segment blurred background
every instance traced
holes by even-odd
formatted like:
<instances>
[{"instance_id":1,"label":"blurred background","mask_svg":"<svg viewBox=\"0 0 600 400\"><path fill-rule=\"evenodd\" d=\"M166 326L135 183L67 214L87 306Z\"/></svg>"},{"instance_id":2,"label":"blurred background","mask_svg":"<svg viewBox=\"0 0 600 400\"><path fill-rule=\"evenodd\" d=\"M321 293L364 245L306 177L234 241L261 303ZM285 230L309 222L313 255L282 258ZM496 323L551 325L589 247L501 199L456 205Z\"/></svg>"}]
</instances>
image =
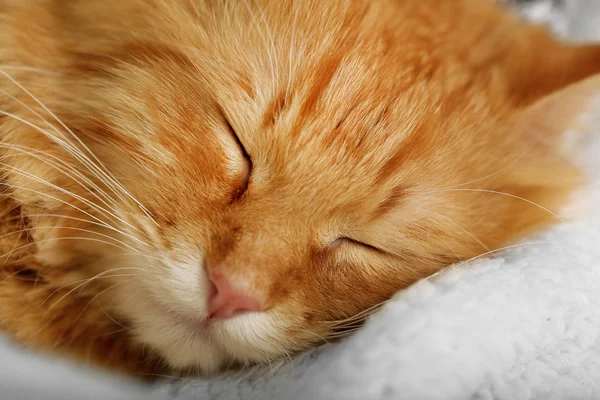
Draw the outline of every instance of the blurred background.
<instances>
[{"instance_id":1,"label":"blurred background","mask_svg":"<svg viewBox=\"0 0 600 400\"><path fill-rule=\"evenodd\" d=\"M502 2L514 7L516 11L528 18L537 22L546 23L551 26L553 30L567 40L584 42L589 41L597 41L600 34L600 0L499 0Z\"/></svg>"}]
</instances>

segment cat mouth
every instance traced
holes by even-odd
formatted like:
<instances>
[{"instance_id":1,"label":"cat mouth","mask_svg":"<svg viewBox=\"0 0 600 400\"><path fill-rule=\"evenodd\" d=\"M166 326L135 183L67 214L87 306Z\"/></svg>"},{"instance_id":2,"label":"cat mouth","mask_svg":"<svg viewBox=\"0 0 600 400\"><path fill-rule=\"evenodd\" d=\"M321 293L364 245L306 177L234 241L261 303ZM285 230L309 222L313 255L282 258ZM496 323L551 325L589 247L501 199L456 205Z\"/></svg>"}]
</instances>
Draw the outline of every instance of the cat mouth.
<instances>
[{"instance_id":1,"label":"cat mouth","mask_svg":"<svg viewBox=\"0 0 600 400\"><path fill-rule=\"evenodd\" d=\"M203 317L186 316L181 314L173 313L173 318L177 324L183 327L188 331L192 333L199 333L206 332L211 329L215 321L205 316Z\"/></svg>"},{"instance_id":2,"label":"cat mouth","mask_svg":"<svg viewBox=\"0 0 600 400\"><path fill-rule=\"evenodd\" d=\"M186 314L174 311L169 311L169 319L178 325L183 327L188 331L192 333L206 333L219 326L221 326L226 322L231 321L249 313L245 313L227 318L222 318L212 315L200 315Z\"/></svg>"},{"instance_id":3,"label":"cat mouth","mask_svg":"<svg viewBox=\"0 0 600 400\"><path fill-rule=\"evenodd\" d=\"M151 307L159 313L166 317L170 324L177 326L184 327L186 331L195 332L200 332L207 331L216 321L210 318L209 314L198 311L189 311L187 312L179 310L164 304L153 296L150 296L149 300Z\"/></svg>"}]
</instances>

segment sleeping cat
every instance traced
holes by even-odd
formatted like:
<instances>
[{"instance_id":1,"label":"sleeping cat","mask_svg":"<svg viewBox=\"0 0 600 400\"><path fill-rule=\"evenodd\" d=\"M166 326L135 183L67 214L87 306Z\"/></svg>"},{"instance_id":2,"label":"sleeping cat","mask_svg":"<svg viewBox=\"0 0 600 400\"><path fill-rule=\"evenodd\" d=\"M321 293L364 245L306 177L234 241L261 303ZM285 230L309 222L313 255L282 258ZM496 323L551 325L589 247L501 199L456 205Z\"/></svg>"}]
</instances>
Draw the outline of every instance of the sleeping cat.
<instances>
[{"instance_id":1,"label":"sleeping cat","mask_svg":"<svg viewBox=\"0 0 600 400\"><path fill-rule=\"evenodd\" d=\"M528 233L560 220L559 211L583 180L563 150L563 132L600 87L600 46L568 46L557 41L545 30L518 20L492 0L27 0L0 0L0 165L2 169L2 223L0 233L0 328L26 345L137 373L166 369L211 372L230 366L267 362L348 333L395 292L454 263L494 251Z\"/></svg>"}]
</instances>

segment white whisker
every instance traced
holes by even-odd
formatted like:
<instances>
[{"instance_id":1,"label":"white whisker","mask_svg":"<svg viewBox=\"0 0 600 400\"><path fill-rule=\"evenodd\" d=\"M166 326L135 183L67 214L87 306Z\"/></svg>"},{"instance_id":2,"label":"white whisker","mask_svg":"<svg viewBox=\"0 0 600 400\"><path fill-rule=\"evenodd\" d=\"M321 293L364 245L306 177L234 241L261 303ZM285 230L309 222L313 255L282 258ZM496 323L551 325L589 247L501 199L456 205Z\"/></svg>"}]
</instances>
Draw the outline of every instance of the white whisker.
<instances>
[{"instance_id":1,"label":"white whisker","mask_svg":"<svg viewBox=\"0 0 600 400\"><path fill-rule=\"evenodd\" d=\"M18 87L40 106L74 138L89 154L96 162L95 163L75 146L71 147L74 151L71 153L78 158L78 155L82 156L81 162L84 163L92 173L94 169L105 177L104 182L119 196L114 187L118 189L136 203L153 223L157 224L145 207L136 199L121 185L120 185L104 165L76 134L45 105L35 96L9 74L0 68L0 73L12 82ZM57 138L50 134L50 137ZM68 147L62 146L66 149Z\"/></svg>"},{"instance_id":2,"label":"white whisker","mask_svg":"<svg viewBox=\"0 0 600 400\"><path fill-rule=\"evenodd\" d=\"M125 222L120 218L115 215L115 214L108 211L101 207L96 206L94 203L78 195L51 183L26 172L18 170L17 168L11 167L7 164L0 162L0 164L11 168L13 172L20 175L25 176L37 182L45 184L52 188L56 189L81 201L97 211L103 211L102 214L106 216L106 214L122 222ZM138 239L134 236L124 233L115 228L111 226L109 226L106 228L116 231L137 241L143 244L148 246L148 244ZM136 228L138 231L140 230Z\"/></svg>"},{"instance_id":3,"label":"white whisker","mask_svg":"<svg viewBox=\"0 0 600 400\"><path fill-rule=\"evenodd\" d=\"M17 269L16 271L10 274L1 281L0 282L0 286L1 286L5 283L10 279L19 274L20 270Z\"/></svg>"},{"instance_id":4,"label":"white whisker","mask_svg":"<svg viewBox=\"0 0 600 400\"><path fill-rule=\"evenodd\" d=\"M135 270L143 271L142 269L134 267L118 267L116 268L112 268L108 270L101 272L90 278L83 279L67 283L57 288L39 304L38 308L39 307L43 306L46 302L58 292L68 286L74 285L92 280L100 279L100 278L104 279L114 277L118 277L122 274L112 275L106 275L106 274L124 270L130 270L137 271Z\"/></svg>"},{"instance_id":5,"label":"white whisker","mask_svg":"<svg viewBox=\"0 0 600 400\"><path fill-rule=\"evenodd\" d=\"M44 161L50 165L52 165L57 169L65 174L85 188L92 193L87 187L74 178L69 175L53 163L51 164L50 160L45 159L23 149L24 146L1 144L4 146L18 150ZM4 90L0 89L0 92L6 95L23 106L30 111L39 118L45 122L50 127L56 130L56 129L51 123L41 116L38 112L34 110L26 104L10 94ZM94 188L100 192L109 201L115 201L99 187L92 182L86 177L79 174L79 179L83 179ZM69 166L65 161L59 158L48 153L44 153L48 156L50 156L68 166ZM76 173L76 171L71 166L72 172ZM24 148L26 149L35 150L31 148ZM36 152L40 152L38 149ZM96 197L98 196L94 194Z\"/></svg>"},{"instance_id":6,"label":"white whisker","mask_svg":"<svg viewBox=\"0 0 600 400\"><path fill-rule=\"evenodd\" d=\"M75 291L90 283L102 278L107 278L102 274L115 271L113 270L108 270L93 277L85 280L84 282L79 284L61 297L47 309L45 315L55 306ZM130 276L135 276L135 274L119 274L115 277ZM51 298L56 291L55 290L46 300L39 305L40 308L49 298Z\"/></svg>"},{"instance_id":7,"label":"white whisker","mask_svg":"<svg viewBox=\"0 0 600 400\"><path fill-rule=\"evenodd\" d=\"M44 314L43 317L45 317L49 311L50 311L58 304L76 290L84 286L85 285L90 283L96 279L92 278L74 288L69 291L55 302L55 303L51 304ZM121 275L117 275L117 277L130 276L136 276L132 274L123 274Z\"/></svg>"},{"instance_id":8,"label":"white whisker","mask_svg":"<svg viewBox=\"0 0 600 400\"><path fill-rule=\"evenodd\" d=\"M446 216L436 212L432 212L432 214L436 215L436 216L445 220L453 225L468 235L486 250L486 251L490 251L491 249L484 243L470 232L450 218Z\"/></svg>"},{"instance_id":9,"label":"white whisker","mask_svg":"<svg viewBox=\"0 0 600 400\"><path fill-rule=\"evenodd\" d=\"M8 261L10 258L11 260L12 255L16 250L17 252L17 246L19 242L16 240L15 240L11 249L5 256L2 257L6 257L5 258L2 264L2 267L4 267Z\"/></svg>"},{"instance_id":10,"label":"white whisker","mask_svg":"<svg viewBox=\"0 0 600 400\"><path fill-rule=\"evenodd\" d=\"M124 242L109 235L103 234L99 232L96 232L92 230L82 228L59 226L36 226L38 227L33 227L16 230L6 234L0 236L0 239L16 234L30 231L35 230L49 229L47 230L62 229L69 230L81 232L92 234L107 238L113 240L117 243L121 244L125 246L130 246Z\"/></svg>"},{"instance_id":11,"label":"white whisker","mask_svg":"<svg viewBox=\"0 0 600 400\"><path fill-rule=\"evenodd\" d=\"M534 143L525 149L520 155L511 161L506 164L501 168L494 172L482 177L469 181L459 184L447 187L437 188L437 190L442 190L459 188L465 186L486 180L499 174L503 171L514 165L524 158L528 154L530 150L535 147ZM421 192L419 189L412 192ZM424 191L428 191L426 188ZM406 191L410 191L410 189Z\"/></svg>"},{"instance_id":12,"label":"white whisker","mask_svg":"<svg viewBox=\"0 0 600 400\"><path fill-rule=\"evenodd\" d=\"M17 251L46 242L64 240L76 240L96 242L101 243L118 248L122 250L127 251L128 249L118 245L118 244L99 239L94 238L80 237L62 237L58 238L49 238L37 241L37 242L25 244L14 249L11 251ZM141 252L134 248L130 246L128 246L130 249L144 257L148 257ZM6 257L10 252L0 255L0 259Z\"/></svg>"},{"instance_id":13,"label":"white whisker","mask_svg":"<svg viewBox=\"0 0 600 400\"><path fill-rule=\"evenodd\" d=\"M106 222L87 212L79 207L76 206L63 200L51 195L35 190L11 184L11 185L1 182L0 181L0 186L7 187L9 189L13 188L38 194L39 195L59 202L63 204L73 208L78 211L88 216L97 221L100 225L105 227L109 229L113 227Z\"/></svg>"},{"instance_id":14,"label":"white whisker","mask_svg":"<svg viewBox=\"0 0 600 400\"><path fill-rule=\"evenodd\" d=\"M23 176L27 177L35 181L46 185L72 197L80 201L102 214L111 216L121 222L136 230L141 231L130 223L119 217L115 214L98 205L87 199L63 188L27 172L3 162L0 162L0 165L4 166L14 173Z\"/></svg>"},{"instance_id":15,"label":"white whisker","mask_svg":"<svg viewBox=\"0 0 600 400\"><path fill-rule=\"evenodd\" d=\"M0 181L0 186L4 186L10 189L12 188L31 192L35 193L39 195L59 202L63 204L73 208L88 216L101 223L109 229L113 226L108 223L109 222L104 221L97 217L72 204L54 196L35 190L12 184L7 184ZM133 228L137 231L141 233L146 234L145 232L134 226L129 223L126 224ZM117 219L121 220L120 218Z\"/></svg>"},{"instance_id":16,"label":"white whisker","mask_svg":"<svg viewBox=\"0 0 600 400\"><path fill-rule=\"evenodd\" d=\"M82 310L74 322L78 321L85 312L94 301L99 297L108 291L122 284L129 282L129 280L125 280L127 281L118 282L101 291L94 296L87 304ZM117 322L112 318L102 309L106 316L114 322ZM119 277L130 276L136 276L132 274L126 274L124 275L119 275ZM123 325L119 324L121 327L125 327Z\"/></svg>"},{"instance_id":17,"label":"white whisker","mask_svg":"<svg viewBox=\"0 0 600 400\"><path fill-rule=\"evenodd\" d=\"M87 224L98 226L111 230L117 233L136 241L141 244L150 247L151 245L127 233L117 229L111 226L106 226L105 224L80 218L65 215L57 214L27 214L27 218L38 217L45 217L71 220L83 222ZM6 219L6 222L17 219L21 219L24 217L20 216Z\"/></svg>"},{"instance_id":18,"label":"white whisker","mask_svg":"<svg viewBox=\"0 0 600 400\"><path fill-rule=\"evenodd\" d=\"M80 181L62 169L54 163L48 160L44 160L43 158L36 155L29 153L25 153L51 166L72 180L77 184L83 188L106 206L109 207L114 206L114 204L108 204L105 200L101 198L92 190ZM21 170L6 163L1 163L0 165L4 165L17 171L24 174L28 174L31 176L36 176L25 171ZM0 147L8 147L1 144L0 143ZM92 183L96 187L94 188L100 189L99 187ZM115 201L111 199L114 202Z\"/></svg>"},{"instance_id":19,"label":"white whisker","mask_svg":"<svg viewBox=\"0 0 600 400\"><path fill-rule=\"evenodd\" d=\"M59 145L70 154L72 155L85 166L89 169L89 165L82 159L81 152L75 147L74 147L69 143L52 134L38 126L17 115L7 112L3 110L0 110L0 114L14 119L24 124L41 133L50 139L55 143ZM91 170L89 171L96 177L101 180L101 178L98 174ZM117 195L119 194L115 192Z\"/></svg>"},{"instance_id":20,"label":"white whisker","mask_svg":"<svg viewBox=\"0 0 600 400\"><path fill-rule=\"evenodd\" d=\"M486 193L502 195L523 201L541 209L554 217L561 222L565 222L562 218L550 210L543 206L528 199L515 195L508 193L498 191L482 189L459 188L455 189L436 189L420 191L420 192L431 193L444 192L457 191Z\"/></svg>"},{"instance_id":21,"label":"white whisker","mask_svg":"<svg viewBox=\"0 0 600 400\"><path fill-rule=\"evenodd\" d=\"M131 328L129 328L123 325L112 317L109 314L102 306L101 304L98 304L98 306L101 310L112 322L121 327L125 329L123 330L131 330ZM134 296L132 294L129 299ZM137 292L136 293L137 295Z\"/></svg>"},{"instance_id":22,"label":"white whisker","mask_svg":"<svg viewBox=\"0 0 600 400\"><path fill-rule=\"evenodd\" d=\"M483 253L479 255L463 261L461 261L449 267L449 268L453 268L462 266L483 257L510 249L515 248L537 245L548 244L552 244L552 242L544 241L539 241L535 242L522 243L513 245L506 246L493 250ZM429 280L438 276L444 272L448 268L444 268L429 276L424 279Z\"/></svg>"}]
</instances>

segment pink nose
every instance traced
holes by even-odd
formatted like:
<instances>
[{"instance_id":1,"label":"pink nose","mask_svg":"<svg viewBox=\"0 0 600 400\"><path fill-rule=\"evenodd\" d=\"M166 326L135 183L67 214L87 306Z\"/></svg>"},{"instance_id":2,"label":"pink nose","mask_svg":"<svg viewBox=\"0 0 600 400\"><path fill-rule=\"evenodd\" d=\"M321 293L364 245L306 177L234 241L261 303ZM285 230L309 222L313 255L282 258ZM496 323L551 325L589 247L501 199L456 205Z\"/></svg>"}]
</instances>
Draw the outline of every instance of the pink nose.
<instances>
[{"instance_id":1,"label":"pink nose","mask_svg":"<svg viewBox=\"0 0 600 400\"><path fill-rule=\"evenodd\" d=\"M225 319L230 318L245 312L256 311L261 311L263 308L258 300L233 287L231 283L219 272L210 271L208 275L213 288L208 301L208 310L210 319Z\"/></svg>"}]
</instances>

